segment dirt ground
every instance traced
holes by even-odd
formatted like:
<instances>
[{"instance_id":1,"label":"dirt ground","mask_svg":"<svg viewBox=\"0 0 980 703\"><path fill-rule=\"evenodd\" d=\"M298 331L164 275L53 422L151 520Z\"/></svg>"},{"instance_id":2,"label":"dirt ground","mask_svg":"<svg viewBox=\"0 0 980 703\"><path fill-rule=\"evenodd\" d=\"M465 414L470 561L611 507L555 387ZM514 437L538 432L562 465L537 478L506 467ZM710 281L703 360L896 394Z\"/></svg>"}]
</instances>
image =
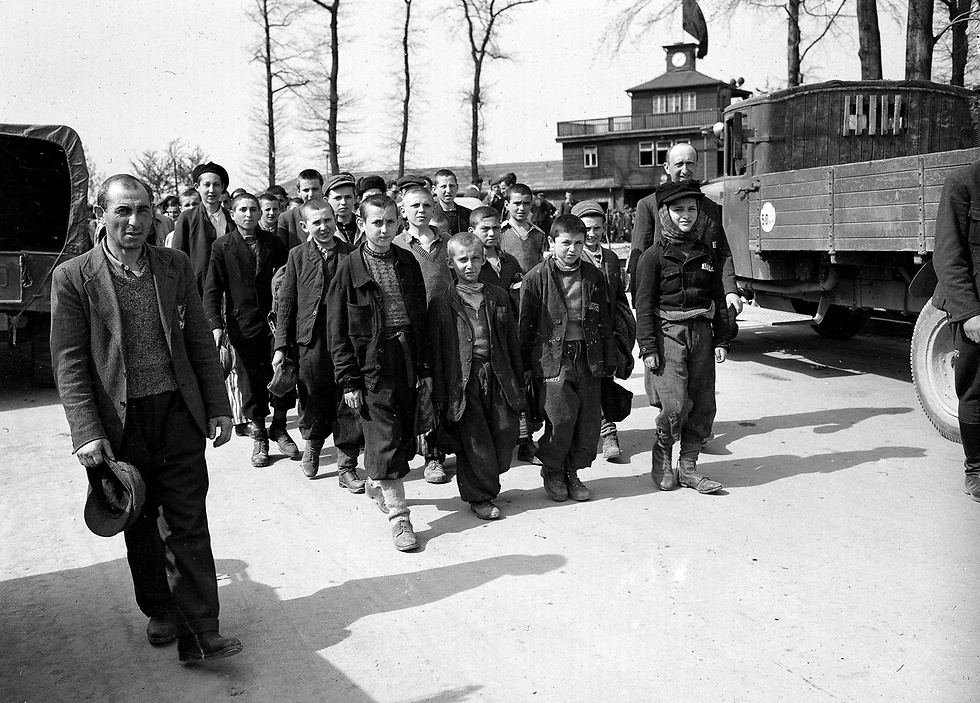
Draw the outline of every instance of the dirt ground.
<instances>
[{"instance_id":1,"label":"dirt ground","mask_svg":"<svg viewBox=\"0 0 980 703\"><path fill-rule=\"evenodd\" d=\"M980 506L962 493L961 448L939 437L919 410L908 372L908 340L900 335L864 334L846 343L823 340L808 329L754 326L750 312L728 362L719 368L716 434L702 458L702 471L727 486L721 495L657 491L648 478L654 411L647 403L639 370L626 384L636 394L633 414L619 426L625 461L597 463L582 476L595 495L592 502L555 504L544 496L536 468L516 463L503 480L500 522L482 523L459 500L455 484L429 485L414 470L406 487L422 549L405 555L394 551L387 522L371 501L339 489L329 452L317 480L306 480L296 463L281 457L266 469L249 466L250 443L240 437L210 455L209 513L220 586L222 632L242 638L246 650L235 658L196 667L179 667L174 646L153 649L145 640L145 620L135 605L122 538L95 538L83 525L85 474L71 454L67 426L55 391L34 389L22 375L8 373L0 393L0 701L352 701L449 703L459 701L712 701L771 702L980 700L980 618L976 605L980 552Z\"/></svg>"}]
</instances>

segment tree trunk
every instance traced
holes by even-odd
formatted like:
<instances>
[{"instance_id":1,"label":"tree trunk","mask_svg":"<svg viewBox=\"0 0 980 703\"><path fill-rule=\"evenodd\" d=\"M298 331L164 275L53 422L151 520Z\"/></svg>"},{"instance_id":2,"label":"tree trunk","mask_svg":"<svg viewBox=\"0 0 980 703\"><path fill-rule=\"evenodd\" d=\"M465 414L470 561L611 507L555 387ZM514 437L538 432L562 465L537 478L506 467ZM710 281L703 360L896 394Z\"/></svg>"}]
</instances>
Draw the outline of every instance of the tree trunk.
<instances>
[{"instance_id":1,"label":"tree trunk","mask_svg":"<svg viewBox=\"0 0 980 703\"><path fill-rule=\"evenodd\" d=\"M339 101L338 83L339 69L339 54L338 19L340 0L335 0L330 10L331 54L330 86L328 124L328 137L329 159L331 175L340 172L339 163L337 136Z\"/></svg>"},{"instance_id":2,"label":"tree trunk","mask_svg":"<svg viewBox=\"0 0 980 703\"><path fill-rule=\"evenodd\" d=\"M909 0L909 5L907 23L907 40L905 76L906 80L930 80L931 76L934 42L932 30L935 0Z\"/></svg>"},{"instance_id":3,"label":"tree trunk","mask_svg":"<svg viewBox=\"0 0 980 703\"><path fill-rule=\"evenodd\" d=\"M473 86L471 96L471 125L470 154L471 182L475 182L479 177L479 109L481 97L481 89L482 55L479 60L475 62Z\"/></svg>"},{"instance_id":4,"label":"tree trunk","mask_svg":"<svg viewBox=\"0 0 980 703\"><path fill-rule=\"evenodd\" d=\"M950 20L953 24L950 29L951 33L951 72L950 85L965 87L965 76L968 51L969 37L968 30L969 24L966 20L971 10L971 0L950 0L949 7Z\"/></svg>"},{"instance_id":5,"label":"tree trunk","mask_svg":"<svg viewBox=\"0 0 980 703\"><path fill-rule=\"evenodd\" d=\"M404 91L402 117L402 127L399 148L398 177L404 176L409 126L411 89L411 81L409 51L410 21L412 0L404 0L406 7L402 41L404 78Z\"/></svg>"},{"instance_id":6,"label":"tree trunk","mask_svg":"<svg viewBox=\"0 0 980 703\"><path fill-rule=\"evenodd\" d=\"M862 80L879 80L883 79L881 52L881 44L876 0L857 0L857 18L859 37L859 56Z\"/></svg>"},{"instance_id":7,"label":"tree trunk","mask_svg":"<svg viewBox=\"0 0 980 703\"><path fill-rule=\"evenodd\" d=\"M800 33L799 16L802 0L788 0L786 5L788 30L787 35L787 52L788 86L792 87L800 85L802 81L800 51Z\"/></svg>"},{"instance_id":8,"label":"tree trunk","mask_svg":"<svg viewBox=\"0 0 980 703\"><path fill-rule=\"evenodd\" d=\"M271 43L271 34L269 18L268 0L262 0L262 16L264 35L264 53L263 57L265 69L267 118L268 141L267 148L268 164L268 182L270 186L276 183L276 145L273 85Z\"/></svg>"}]
</instances>

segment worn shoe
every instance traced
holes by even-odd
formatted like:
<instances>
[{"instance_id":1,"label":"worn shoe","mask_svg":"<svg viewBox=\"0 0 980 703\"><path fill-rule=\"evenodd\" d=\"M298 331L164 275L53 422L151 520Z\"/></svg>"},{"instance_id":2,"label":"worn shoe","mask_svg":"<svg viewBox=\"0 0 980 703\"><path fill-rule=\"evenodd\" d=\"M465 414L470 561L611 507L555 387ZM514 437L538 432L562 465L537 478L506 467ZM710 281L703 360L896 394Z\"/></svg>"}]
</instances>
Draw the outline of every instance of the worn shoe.
<instances>
[{"instance_id":1,"label":"worn shoe","mask_svg":"<svg viewBox=\"0 0 980 703\"><path fill-rule=\"evenodd\" d=\"M469 504L472 511L482 520L497 520L500 516L500 512L496 505L491 500L487 500L483 501L473 502Z\"/></svg>"},{"instance_id":2,"label":"worn shoe","mask_svg":"<svg viewBox=\"0 0 980 703\"><path fill-rule=\"evenodd\" d=\"M288 433L284 426L273 423L268 427L268 438L276 442L281 453L291 459L295 460L301 458L301 453L297 445Z\"/></svg>"},{"instance_id":3,"label":"worn shoe","mask_svg":"<svg viewBox=\"0 0 980 703\"><path fill-rule=\"evenodd\" d=\"M177 630L171 614L164 615L156 615L149 618L146 629L147 639L151 645L156 646L167 644L177 639Z\"/></svg>"},{"instance_id":4,"label":"worn shoe","mask_svg":"<svg viewBox=\"0 0 980 703\"><path fill-rule=\"evenodd\" d=\"M603 437L602 452L603 458L606 460L612 460L620 458L622 454L618 439L618 434L614 431Z\"/></svg>"},{"instance_id":5,"label":"worn shoe","mask_svg":"<svg viewBox=\"0 0 980 703\"><path fill-rule=\"evenodd\" d=\"M450 477L445 471L442 463L435 459L429 459L426 463L423 469L424 480L429 483L434 484L442 484L450 481Z\"/></svg>"},{"instance_id":6,"label":"worn shoe","mask_svg":"<svg viewBox=\"0 0 980 703\"><path fill-rule=\"evenodd\" d=\"M694 489L703 494L709 494L717 491L723 489L723 485L719 482L709 479L701 474L697 469L696 463L689 460L681 459L678 464L677 473L677 480L680 485Z\"/></svg>"},{"instance_id":7,"label":"worn shoe","mask_svg":"<svg viewBox=\"0 0 980 703\"><path fill-rule=\"evenodd\" d=\"M355 469L350 469L346 470L341 470L338 475L339 487L348 489L350 493L355 494L364 493L366 482L358 477Z\"/></svg>"},{"instance_id":8,"label":"worn shoe","mask_svg":"<svg viewBox=\"0 0 980 703\"><path fill-rule=\"evenodd\" d=\"M212 660L230 657L241 652L244 647L238 638L229 638L221 637L217 630L214 630L178 638L178 657L180 662L185 664L205 660Z\"/></svg>"},{"instance_id":9,"label":"worn shoe","mask_svg":"<svg viewBox=\"0 0 980 703\"><path fill-rule=\"evenodd\" d=\"M562 470L550 470L542 469L540 473L543 479L544 490L555 502L563 502L567 500L569 496L565 478L565 472Z\"/></svg>"},{"instance_id":10,"label":"worn shoe","mask_svg":"<svg viewBox=\"0 0 980 703\"><path fill-rule=\"evenodd\" d=\"M518 444L517 457L520 462L537 465L541 465L541 461L534 455L537 449L537 445L531 438L522 438Z\"/></svg>"},{"instance_id":11,"label":"worn shoe","mask_svg":"<svg viewBox=\"0 0 980 703\"><path fill-rule=\"evenodd\" d=\"M970 495L973 500L980 502L980 473L976 472L967 472L965 478L965 492Z\"/></svg>"},{"instance_id":12,"label":"worn shoe","mask_svg":"<svg viewBox=\"0 0 980 703\"><path fill-rule=\"evenodd\" d=\"M251 436L253 440L253 449L251 459L252 467L264 467L269 465L269 445L268 434L264 429L260 430L251 430Z\"/></svg>"},{"instance_id":13,"label":"worn shoe","mask_svg":"<svg viewBox=\"0 0 980 703\"><path fill-rule=\"evenodd\" d=\"M673 452L673 445L666 445L656 440L653 447L651 477L654 483L663 491L671 491L678 487L676 471L673 466L672 458Z\"/></svg>"},{"instance_id":14,"label":"worn shoe","mask_svg":"<svg viewBox=\"0 0 980 703\"><path fill-rule=\"evenodd\" d=\"M591 493L587 487L582 483L577 474L577 470L568 470L565 475L565 481L568 497L575 501L587 501L591 499Z\"/></svg>"},{"instance_id":15,"label":"worn shoe","mask_svg":"<svg viewBox=\"0 0 980 703\"><path fill-rule=\"evenodd\" d=\"M383 493L380 487L371 482L365 482L365 487L367 496L375 501L379 510L383 513L388 514L389 510L384 499Z\"/></svg>"},{"instance_id":16,"label":"worn shoe","mask_svg":"<svg viewBox=\"0 0 980 703\"><path fill-rule=\"evenodd\" d=\"M315 441L307 441L301 462L301 467L305 475L309 478L313 478L317 475L319 466L320 456L324 442L323 440Z\"/></svg>"},{"instance_id":17,"label":"worn shoe","mask_svg":"<svg viewBox=\"0 0 980 703\"><path fill-rule=\"evenodd\" d=\"M399 551L410 551L416 549L419 545L418 540L414 532L411 522L406 518L397 521L392 528L393 541L395 548Z\"/></svg>"}]
</instances>

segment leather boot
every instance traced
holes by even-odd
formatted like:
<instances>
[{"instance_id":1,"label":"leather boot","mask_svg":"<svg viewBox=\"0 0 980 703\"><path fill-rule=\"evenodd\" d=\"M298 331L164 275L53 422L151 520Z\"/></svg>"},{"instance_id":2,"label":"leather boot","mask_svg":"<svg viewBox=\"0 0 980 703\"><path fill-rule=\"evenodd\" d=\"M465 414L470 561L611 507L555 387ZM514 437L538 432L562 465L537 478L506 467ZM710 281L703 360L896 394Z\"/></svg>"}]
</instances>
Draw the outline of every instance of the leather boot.
<instances>
[{"instance_id":1,"label":"leather boot","mask_svg":"<svg viewBox=\"0 0 980 703\"><path fill-rule=\"evenodd\" d=\"M959 422L961 439L965 457L964 465L966 473L964 483L965 492L975 501L980 502L980 425Z\"/></svg>"},{"instance_id":2,"label":"leather boot","mask_svg":"<svg viewBox=\"0 0 980 703\"><path fill-rule=\"evenodd\" d=\"M694 489L703 494L708 494L723 489L723 485L719 482L711 480L704 476L698 471L696 462L690 459L685 458L681 458L678 463L677 478L679 484Z\"/></svg>"},{"instance_id":3,"label":"leather boot","mask_svg":"<svg viewBox=\"0 0 980 703\"><path fill-rule=\"evenodd\" d=\"M569 496L565 478L565 471L561 469L542 468L541 473L544 488L549 497L558 502L563 502L567 500Z\"/></svg>"},{"instance_id":4,"label":"leather boot","mask_svg":"<svg viewBox=\"0 0 980 703\"><path fill-rule=\"evenodd\" d=\"M284 424L272 422L268 429L268 435L270 440L276 442L281 453L287 457L294 460L301 458L301 453L295 442L289 435Z\"/></svg>"},{"instance_id":5,"label":"leather boot","mask_svg":"<svg viewBox=\"0 0 980 703\"><path fill-rule=\"evenodd\" d=\"M611 432L602 437L602 455L605 460L614 460L620 458L622 453L618 438L618 434L616 430L612 430Z\"/></svg>"},{"instance_id":6,"label":"leather boot","mask_svg":"<svg viewBox=\"0 0 980 703\"><path fill-rule=\"evenodd\" d=\"M348 489L350 493L355 494L365 493L365 481L359 478L355 469L340 469L338 476L339 487Z\"/></svg>"},{"instance_id":7,"label":"leather boot","mask_svg":"<svg viewBox=\"0 0 980 703\"><path fill-rule=\"evenodd\" d=\"M309 478L314 478L318 472L321 451L324 444L324 440L309 440L306 444L301 463L301 467L305 475Z\"/></svg>"},{"instance_id":8,"label":"leather boot","mask_svg":"<svg viewBox=\"0 0 980 703\"><path fill-rule=\"evenodd\" d=\"M662 437L658 432L658 437L653 446L653 453L651 475L652 480L662 491L670 491L678 488L677 476L673 464L673 444L664 442Z\"/></svg>"},{"instance_id":9,"label":"leather boot","mask_svg":"<svg viewBox=\"0 0 980 703\"><path fill-rule=\"evenodd\" d=\"M240 639L222 637L217 630L178 637L178 654L179 662L183 664L204 660L220 659L236 655L242 651L243 647Z\"/></svg>"},{"instance_id":10,"label":"leather boot","mask_svg":"<svg viewBox=\"0 0 980 703\"><path fill-rule=\"evenodd\" d=\"M591 499L591 493L587 487L582 483L577 474L577 470L571 469L566 472L566 485L568 497L575 501L587 501Z\"/></svg>"},{"instance_id":11,"label":"leather boot","mask_svg":"<svg viewBox=\"0 0 980 703\"><path fill-rule=\"evenodd\" d=\"M267 430L263 427L259 427L253 423L250 427L250 435L253 440L253 449L251 459L252 467L264 467L269 465L269 442Z\"/></svg>"}]
</instances>

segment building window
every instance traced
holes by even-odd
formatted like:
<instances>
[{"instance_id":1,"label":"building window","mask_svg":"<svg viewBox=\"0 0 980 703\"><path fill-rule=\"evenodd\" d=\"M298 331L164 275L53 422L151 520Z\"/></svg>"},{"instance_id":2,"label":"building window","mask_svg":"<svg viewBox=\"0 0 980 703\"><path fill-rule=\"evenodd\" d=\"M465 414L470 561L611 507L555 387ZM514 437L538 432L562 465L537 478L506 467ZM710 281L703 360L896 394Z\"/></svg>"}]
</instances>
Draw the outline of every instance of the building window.
<instances>
[{"instance_id":1,"label":"building window","mask_svg":"<svg viewBox=\"0 0 980 703\"><path fill-rule=\"evenodd\" d=\"M658 95L653 97L652 102L652 114L661 114L667 112L667 96L663 95Z\"/></svg>"},{"instance_id":2,"label":"building window","mask_svg":"<svg viewBox=\"0 0 980 703\"><path fill-rule=\"evenodd\" d=\"M694 92L691 92L683 94L683 106L684 111L696 111L696 96Z\"/></svg>"},{"instance_id":3,"label":"building window","mask_svg":"<svg viewBox=\"0 0 980 703\"><path fill-rule=\"evenodd\" d=\"M639 167L651 167L655 165L655 155L653 142L639 142Z\"/></svg>"},{"instance_id":4,"label":"building window","mask_svg":"<svg viewBox=\"0 0 980 703\"><path fill-rule=\"evenodd\" d=\"M659 114L673 112L687 112L696 110L696 95L693 91L684 93L677 93L653 96L651 110L652 114Z\"/></svg>"},{"instance_id":5,"label":"building window","mask_svg":"<svg viewBox=\"0 0 980 703\"><path fill-rule=\"evenodd\" d=\"M597 167L598 159L597 150L597 146L585 146L583 149L583 166L586 168L593 168Z\"/></svg>"},{"instance_id":6,"label":"building window","mask_svg":"<svg viewBox=\"0 0 980 703\"><path fill-rule=\"evenodd\" d=\"M668 141L658 141L656 145L656 165L662 165L666 163L669 150L672 144Z\"/></svg>"}]
</instances>

